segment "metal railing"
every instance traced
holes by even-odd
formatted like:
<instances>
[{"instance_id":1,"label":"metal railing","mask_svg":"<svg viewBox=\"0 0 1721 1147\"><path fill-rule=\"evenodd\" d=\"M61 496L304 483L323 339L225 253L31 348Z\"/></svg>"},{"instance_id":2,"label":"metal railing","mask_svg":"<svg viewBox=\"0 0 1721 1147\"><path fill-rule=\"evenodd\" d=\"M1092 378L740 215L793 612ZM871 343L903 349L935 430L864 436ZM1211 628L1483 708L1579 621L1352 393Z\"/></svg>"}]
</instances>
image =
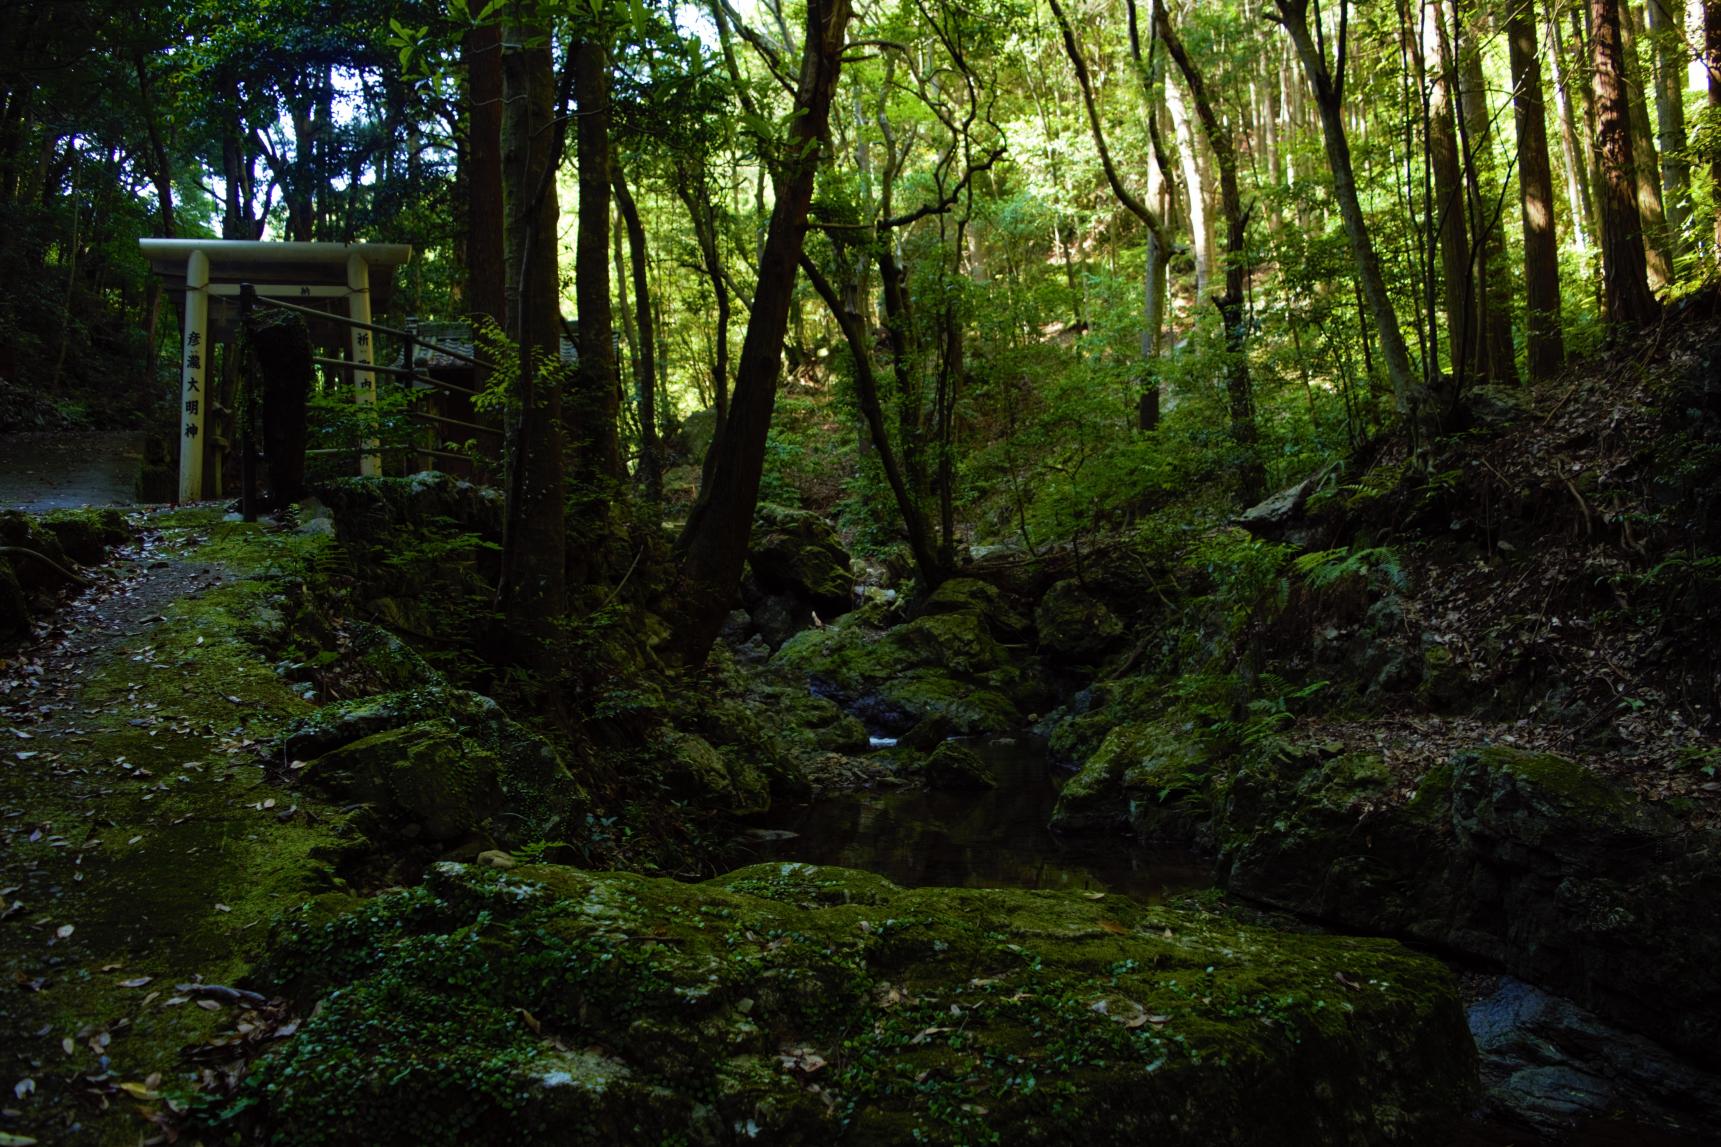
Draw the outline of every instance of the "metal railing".
<instances>
[{"instance_id":1,"label":"metal railing","mask_svg":"<svg viewBox=\"0 0 1721 1147\"><path fill-rule=\"evenodd\" d=\"M320 367L345 371L350 381L359 371L401 379L407 385L417 384L472 398L480 393L476 388L461 386L416 367L417 353L421 348L479 370L494 371L500 368L465 350L421 337L412 327L397 328L259 295L251 282L240 285L240 312L246 328L258 307L298 314L306 318L402 340L404 366L312 355L311 362ZM241 511L248 522L256 519L256 458L253 439L253 402L248 385L242 416L241 447ZM417 445L383 446L373 441L350 447L307 449L306 455L372 454L387 449L470 462L468 455ZM407 409L405 415L423 421L499 436L502 430L426 411Z\"/></svg>"}]
</instances>

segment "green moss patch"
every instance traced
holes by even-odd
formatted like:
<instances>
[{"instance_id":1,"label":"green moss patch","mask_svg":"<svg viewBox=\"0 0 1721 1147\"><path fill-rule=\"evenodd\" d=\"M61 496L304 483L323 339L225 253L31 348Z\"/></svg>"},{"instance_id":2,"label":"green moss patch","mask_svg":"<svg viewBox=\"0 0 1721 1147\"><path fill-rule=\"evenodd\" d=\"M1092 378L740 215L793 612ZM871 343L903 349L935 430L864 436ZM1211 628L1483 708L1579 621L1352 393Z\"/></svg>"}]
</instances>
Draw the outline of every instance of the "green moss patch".
<instances>
[{"instance_id":1,"label":"green moss patch","mask_svg":"<svg viewBox=\"0 0 1721 1147\"><path fill-rule=\"evenodd\" d=\"M868 874L794 864L762 865L697 885L544 866L503 873L444 863L418 889L389 894L329 923L307 917L284 932L297 997L320 1002L294 1039L256 1065L244 1094L279 1143L721 1142L736 1136L780 1143L1041 1142L1075 1126L1094 1143L1231 1142L1443 1143L1469 1092L1473 1055L1450 977L1440 965L1383 941L1271 933L1197 911L1145 907L1119 897L981 890L902 890Z\"/></svg>"}]
</instances>

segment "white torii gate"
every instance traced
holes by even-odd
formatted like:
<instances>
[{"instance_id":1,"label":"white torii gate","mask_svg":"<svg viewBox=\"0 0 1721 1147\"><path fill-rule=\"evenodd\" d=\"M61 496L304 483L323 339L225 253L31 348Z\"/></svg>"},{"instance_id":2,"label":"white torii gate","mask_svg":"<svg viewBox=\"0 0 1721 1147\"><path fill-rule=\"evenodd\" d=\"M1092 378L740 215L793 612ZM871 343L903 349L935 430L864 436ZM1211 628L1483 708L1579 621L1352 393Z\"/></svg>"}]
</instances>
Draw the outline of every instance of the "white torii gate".
<instances>
[{"instance_id":1,"label":"white torii gate","mask_svg":"<svg viewBox=\"0 0 1721 1147\"><path fill-rule=\"evenodd\" d=\"M345 298L350 319L367 326L372 320L370 268L390 268L410 262L412 247L404 244L242 241L210 239L141 239L140 248L156 272L171 280L183 271L185 297L181 378L179 500L194 501L204 497L203 448L208 407L205 397L210 299L239 296L241 283L251 283L259 295L288 297L301 301L322 298ZM374 363L371 331L360 325L351 329L351 357L357 402L375 402L375 372L362 369ZM367 451L360 458L361 475L381 474L381 455Z\"/></svg>"}]
</instances>

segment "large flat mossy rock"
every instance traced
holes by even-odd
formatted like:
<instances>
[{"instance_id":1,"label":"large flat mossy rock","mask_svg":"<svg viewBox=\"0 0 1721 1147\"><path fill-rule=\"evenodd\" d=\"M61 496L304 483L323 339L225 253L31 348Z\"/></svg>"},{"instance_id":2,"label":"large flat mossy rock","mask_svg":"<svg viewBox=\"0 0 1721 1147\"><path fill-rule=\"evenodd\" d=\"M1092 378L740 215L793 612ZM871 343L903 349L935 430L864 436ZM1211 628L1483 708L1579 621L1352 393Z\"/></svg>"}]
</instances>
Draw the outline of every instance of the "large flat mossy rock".
<instances>
[{"instance_id":1,"label":"large flat mossy rock","mask_svg":"<svg viewBox=\"0 0 1721 1147\"><path fill-rule=\"evenodd\" d=\"M1224 916L1070 893L898 888L871 874L796 864L760 865L700 884L542 866L501 873L442 863L419 888L387 894L330 923L308 910L282 927L284 988L314 1012L253 1070L245 1089L277 1142L450 1144L534 1143L1013 1144L1446 1144L1473 1094L1476 1059L1452 978L1442 965L1387 941L1280 933L1241 925Z\"/></svg>"},{"instance_id":2,"label":"large flat mossy rock","mask_svg":"<svg viewBox=\"0 0 1721 1147\"><path fill-rule=\"evenodd\" d=\"M818 691L849 706L865 720L893 732L903 732L922 719L939 713L951 718L959 734L974 735L1007 731L1022 723L1016 701L1029 699L1037 688L1033 676L999 639L993 614L974 605L968 598L953 598L912 621L880 631L853 622L803 631L786 642L772 660L773 668L805 676Z\"/></svg>"},{"instance_id":3,"label":"large flat mossy rock","mask_svg":"<svg viewBox=\"0 0 1721 1147\"><path fill-rule=\"evenodd\" d=\"M444 718L377 733L318 757L304 770L304 780L339 797L368 804L389 821L411 826L432 842L451 842L477 830L504 807L497 758L461 735L454 721Z\"/></svg>"},{"instance_id":4,"label":"large flat mossy rock","mask_svg":"<svg viewBox=\"0 0 1721 1147\"><path fill-rule=\"evenodd\" d=\"M1501 746L1465 753L1417 778L1408 797L1397 789L1404 784L1373 754L1343 754L1312 767L1244 770L1224 786L1214 824L1226 886L1253 899L1348 926L1413 936L1494 963L1524 980L1564 995L1605 1018L1674 1046L1714 1069L1721 1065L1721 971L1714 954L1721 941L1721 903L1712 892L1721 882L1721 835L1683 830L1660 810L1577 762Z\"/></svg>"}]
</instances>

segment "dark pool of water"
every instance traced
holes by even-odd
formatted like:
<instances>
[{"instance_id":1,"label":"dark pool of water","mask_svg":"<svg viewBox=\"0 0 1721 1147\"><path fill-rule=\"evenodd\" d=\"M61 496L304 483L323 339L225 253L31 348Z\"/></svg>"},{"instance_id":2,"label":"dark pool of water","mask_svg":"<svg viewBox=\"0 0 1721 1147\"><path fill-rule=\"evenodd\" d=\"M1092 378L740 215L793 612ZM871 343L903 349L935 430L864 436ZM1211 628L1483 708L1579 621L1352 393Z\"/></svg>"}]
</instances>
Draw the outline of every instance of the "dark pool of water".
<instances>
[{"instance_id":1,"label":"dark pool of water","mask_svg":"<svg viewBox=\"0 0 1721 1147\"><path fill-rule=\"evenodd\" d=\"M1042 743L1026 740L1013 744L972 744L991 769L997 787L982 793L944 793L919 789L859 791L775 810L758 824L762 833L794 833L779 839L748 839L744 846L759 860L789 860L870 870L904 886L1004 887L1119 892L1154 903L1168 894L1212 885L1209 862L1186 850L1142 847L1121 836L1058 837L1045 828L1065 774L1051 768Z\"/></svg>"}]
</instances>

